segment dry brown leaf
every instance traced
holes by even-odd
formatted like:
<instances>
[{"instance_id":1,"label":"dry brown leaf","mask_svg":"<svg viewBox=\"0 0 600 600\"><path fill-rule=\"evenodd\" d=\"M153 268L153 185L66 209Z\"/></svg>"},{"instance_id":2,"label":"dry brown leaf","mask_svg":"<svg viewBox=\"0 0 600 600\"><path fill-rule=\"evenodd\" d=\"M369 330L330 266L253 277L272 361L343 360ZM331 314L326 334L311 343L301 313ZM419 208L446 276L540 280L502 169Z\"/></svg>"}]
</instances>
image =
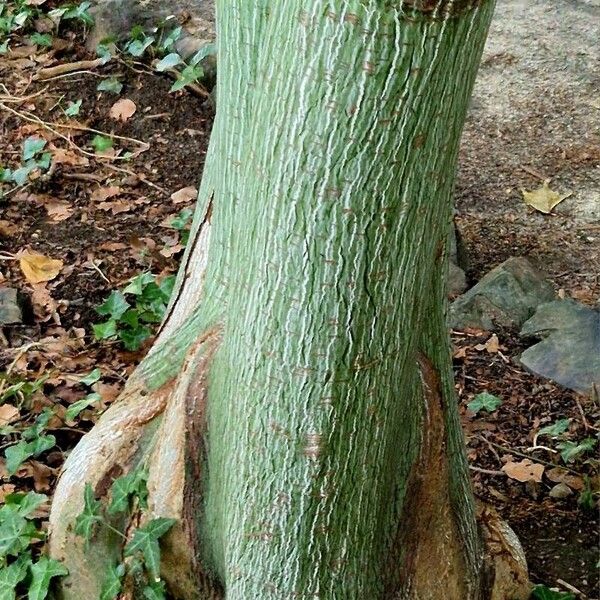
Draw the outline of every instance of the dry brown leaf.
<instances>
[{"instance_id":1,"label":"dry brown leaf","mask_svg":"<svg viewBox=\"0 0 600 600\"><path fill-rule=\"evenodd\" d=\"M35 316L40 320L45 321L49 320L52 316L56 322L60 322L60 320L57 313L58 305L57 301L53 298L47 288L45 283L41 283L32 285L33 291L31 299Z\"/></svg>"},{"instance_id":2,"label":"dry brown leaf","mask_svg":"<svg viewBox=\"0 0 600 600\"><path fill-rule=\"evenodd\" d=\"M545 214L550 214L553 208L571 195L571 192L561 195L554 191L550 188L547 181L544 181L543 185L539 188L533 191L527 191L522 188L522 193L526 204Z\"/></svg>"},{"instance_id":3,"label":"dry brown leaf","mask_svg":"<svg viewBox=\"0 0 600 600\"><path fill-rule=\"evenodd\" d=\"M5 220L0 220L0 236L8 237L14 234L19 229L16 225L9 222Z\"/></svg>"},{"instance_id":4,"label":"dry brown leaf","mask_svg":"<svg viewBox=\"0 0 600 600\"><path fill-rule=\"evenodd\" d=\"M52 222L59 222L63 221L67 219L73 214L73 210L68 203L59 201L50 201L43 204Z\"/></svg>"},{"instance_id":5,"label":"dry brown leaf","mask_svg":"<svg viewBox=\"0 0 600 600\"><path fill-rule=\"evenodd\" d=\"M193 201L191 200L196 200L198 192L194 187L188 186L190 187L185 187L175 192L171 195L171 199L174 204L178 204Z\"/></svg>"},{"instance_id":6,"label":"dry brown leaf","mask_svg":"<svg viewBox=\"0 0 600 600\"><path fill-rule=\"evenodd\" d=\"M501 470L510 478L522 482L526 482L530 481L541 482L544 471L544 466L540 464L534 463L528 459L524 459L518 463L510 461L503 466Z\"/></svg>"},{"instance_id":7,"label":"dry brown leaf","mask_svg":"<svg viewBox=\"0 0 600 600\"><path fill-rule=\"evenodd\" d=\"M65 164L71 166L89 166L89 161L87 157L72 150L57 147L52 144L51 143L50 148L52 152L52 159L55 164Z\"/></svg>"},{"instance_id":8,"label":"dry brown leaf","mask_svg":"<svg viewBox=\"0 0 600 600\"><path fill-rule=\"evenodd\" d=\"M121 188L117 186L108 186L110 187L99 188L93 191L91 195L90 199L95 202L101 202L118 195L121 193Z\"/></svg>"},{"instance_id":9,"label":"dry brown leaf","mask_svg":"<svg viewBox=\"0 0 600 600\"><path fill-rule=\"evenodd\" d=\"M485 344L479 344L474 347L479 351L483 351L484 350L491 354L498 352L500 347L499 340L496 334L493 334L486 342Z\"/></svg>"},{"instance_id":10,"label":"dry brown leaf","mask_svg":"<svg viewBox=\"0 0 600 600\"><path fill-rule=\"evenodd\" d=\"M97 208L104 211L111 211L114 215L121 213L130 211L133 207L131 203L126 201L121 201L117 200L112 202L102 202L97 205Z\"/></svg>"},{"instance_id":11,"label":"dry brown leaf","mask_svg":"<svg viewBox=\"0 0 600 600\"><path fill-rule=\"evenodd\" d=\"M34 488L36 492L45 492L50 490L50 479L54 473L54 470L42 463L34 460L30 460L33 470Z\"/></svg>"},{"instance_id":12,"label":"dry brown leaf","mask_svg":"<svg viewBox=\"0 0 600 600\"><path fill-rule=\"evenodd\" d=\"M0 405L0 427L3 427L19 419L20 415L19 409L9 404Z\"/></svg>"},{"instance_id":13,"label":"dry brown leaf","mask_svg":"<svg viewBox=\"0 0 600 600\"><path fill-rule=\"evenodd\" d=\"M4 484L0 486L0 503L4 503L5 501L6 496L11 494L15 492L16 486L13 484Z\"/></svg>"},{"instance_id":14,"label":"dry brown leaf","mask_svg":"<svg viewBox=\"0 0 600 600\"><path fill-rule=\"evenodd\" d=\"M546 472L546 477L551 481L555 483L562 483L575 490L582 491L585 486L583 478L579 476L571 474L567 471L559 467L555 467Z\"/></svg>"},{"instance_id":15,"label":"dry brown leaf","mask_svg":"<svg viewBox=\"0 0 600 600\"><path fill-rule=\"evenodd\" d=\"M128 246L128 245L121 242L106 242L99 247L100 250L111 251L123 250L129 247Z\"/></svg>"},{"instance_id":16,"label":"dry brown leaf","mask_svg":"<svg viewBox=\"0 0 600 600\"><path fill-rule=\"evenodd\" d=\"M58 275L64 264L62 260L54 259L48 257L40 254L24 251L19 256L20 268L28 282L34 284L53 280Z\"/></svg>"},{"instance_id":17,"label":"dry brown leaf","mask_svg":"<svg viewBox=\"0 0 600 600\"><path fill-rule=\"evenodd\" d=\"M117 101L111 108L109 113L111 118L117 120L125 122L136 112L137 108L136 104L132 100L124 98Z\"/></svg>"}]
</instances>

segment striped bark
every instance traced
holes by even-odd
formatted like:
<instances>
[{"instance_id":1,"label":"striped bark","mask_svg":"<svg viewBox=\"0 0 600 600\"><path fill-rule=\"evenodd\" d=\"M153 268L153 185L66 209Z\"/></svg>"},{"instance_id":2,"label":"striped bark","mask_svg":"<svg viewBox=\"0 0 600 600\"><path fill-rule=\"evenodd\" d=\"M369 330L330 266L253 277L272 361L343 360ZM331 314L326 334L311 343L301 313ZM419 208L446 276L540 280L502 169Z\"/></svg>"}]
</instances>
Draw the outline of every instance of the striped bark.
<instances>
[{"instance_id":1,"label":"striped bark","mask_svg":"<svg viewBox=\"0 0 600 600\"><path fill-rule=\"evenodd\" d=\"M180 519L165 543L163 574L175 599L427 599L472 600L491 597L483 576L484 551L477 524L454 394L445 312L446 240L451 218L451 197L460 134L493 7L492 0L252 0L218 0L218 111L188 250L179 273L178 289L155 346L133 376L119 402L109 410L69 457L54 500L51 519L53 555L66 561L71 571L61 590L65 599L96 598L105 568L119 558L120 546L113 538L96 539L87 548L69 529L81 506L84 483L91 482L101 497L114 475L142 462L150 468L150 514Z\"/></svg>"}]
</instances>

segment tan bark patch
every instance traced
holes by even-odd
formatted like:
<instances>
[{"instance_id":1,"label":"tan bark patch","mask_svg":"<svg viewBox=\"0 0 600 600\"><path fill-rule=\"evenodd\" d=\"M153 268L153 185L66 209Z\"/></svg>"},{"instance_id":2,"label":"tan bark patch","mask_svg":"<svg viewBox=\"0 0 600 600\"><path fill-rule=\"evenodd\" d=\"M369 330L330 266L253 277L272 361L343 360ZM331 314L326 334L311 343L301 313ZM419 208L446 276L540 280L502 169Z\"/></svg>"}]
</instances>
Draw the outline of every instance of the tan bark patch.
<instances>
[{"instance_id":1,"label":"tan bark patch","mask_svg":"<svg viewBox=\"0 0 600 600\"><path fill-rule=\"evenodd\" d=\"M388 572L392 574L384 597L415 600L439 600L443 584L443 597L447 600L465 600L472 597L465 582L467 570L463 556L463 548L453 513L448 486L450 474L446 446L446 429L443 400L439 376L430 360L421 353L418 360L422 380L424 404L420 455L413 467L408 482L403 509L392 555L401 557L400 564L390 565Z\"/></svg>"}]
</instances>

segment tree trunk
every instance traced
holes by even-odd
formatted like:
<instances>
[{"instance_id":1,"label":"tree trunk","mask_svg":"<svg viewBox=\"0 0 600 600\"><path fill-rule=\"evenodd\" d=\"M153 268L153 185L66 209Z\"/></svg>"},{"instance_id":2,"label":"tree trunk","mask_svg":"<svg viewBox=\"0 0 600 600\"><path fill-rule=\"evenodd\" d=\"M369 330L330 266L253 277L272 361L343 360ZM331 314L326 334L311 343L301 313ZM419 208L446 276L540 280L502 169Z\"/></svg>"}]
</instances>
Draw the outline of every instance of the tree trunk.
<instances>
[{"instance_id":1,"label":"tree trunk","mask_svg":"<svg viewBox=\"0 0 600 600\"><path fill-rule=\"evenodd\" d=\"M102 499L114 478L141 463L149 467L150 516L177 517L178 523L163 543L163 575L174 598L245 600L274 598L466 600L494 597L483 574L484 550L478 529L454 393L445 312L446 240L451 218L451 195L461 128L493 8L492 1L434 0L312 0L221 0L218 4L218 111L192 233L169 313L153 349L135 372L122 396L70 455L56 493L51 516L51 551L71 569L61 591L67 599L96 598L108 567L121 559L121 540L101 533L88 546L71 531L87 481Z\"/></svg>"}]
</instances>

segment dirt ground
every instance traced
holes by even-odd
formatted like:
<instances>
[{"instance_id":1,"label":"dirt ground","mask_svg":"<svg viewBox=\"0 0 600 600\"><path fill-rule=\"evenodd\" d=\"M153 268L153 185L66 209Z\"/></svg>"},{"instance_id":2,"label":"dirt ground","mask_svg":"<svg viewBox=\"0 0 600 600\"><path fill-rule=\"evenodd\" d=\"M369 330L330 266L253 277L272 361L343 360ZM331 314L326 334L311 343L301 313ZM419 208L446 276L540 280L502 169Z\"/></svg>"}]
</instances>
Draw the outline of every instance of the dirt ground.
<instances>
[{"instance_id":1,"label":"dirt ground","mask_svg":"<svg viewBox=\"0 0 600 600\"><path fill-rule=\"evenodd\" d=\"M116 343L94 343L89 331L98 318L95 309L110 292L144 269L163 275L175 272L181 252L169 221L194 201L170 196L182 188L198 186L214 112L209 102L188 92L168 93L172 81L140 64L117 63L40 83L30 78L44 63L25 55L0 58L0 137L0 164L15 164L24 138L35 133L68 153L53 171L0 200L0 251L13 254L27 248L65 262L59 277L45 284L30 285L24 278L17 261L2 260L2 284L19 288L28 300L24 325L3 328L2 367L15 375L32 377L51 372L40 393L34 395L30 412L22 414L24 424L44 406L67 406L84 394L72 380L99 364L105 374L101 383L107 405L144 352L125 352ZM507 0L500 2L486 50L463 139L456 192L456 219L469 259L467 274L471 284L509 256L528 256L563 293L593 306L600 298L600 48L600 3L595 0ZM598 599L598 513L580 508L577 492L561 500L549 497L554 481L519 483L500 470L507 461L528 458L551 470L561 459L546 450L531 451L535 431L559 419L572 418L570 433L575 440L598 433L600 409L589 397L573 393L523 370L515 359L525 347L514 330L498 331L496 348L487 332L453 332L457 391L477 497L495 506L518 533L526 552L532 580L566 591L578 590L578 598ZM37 465L28 465L10 479L0 467L1 491L34 488L50 495L64 455L97 418L87 410L75 427L57 423L58 449L39 459L48 470L42 479ZM524 205L520 189L535 189L547 178L554 190L573 194L547 216ZM93 130L118 135L116 150L146 150L126 162L88 156ZM487 390L503 399L501 407L489 415L473 415L466 407L475 394ZM598 483L598 462L582 461L568 467L578 486L587 478ZM120 97L133 100L136 114L123 123L110 117L110 109ZM60 107L83 98L78 130L58 127L67 122ZM98 81L108 75L119 75L124 86L119 96L96 92ZM47 59L66 61L89 58L80 44L71 42L69 48Z\"/></svg>"}]
</instances>

